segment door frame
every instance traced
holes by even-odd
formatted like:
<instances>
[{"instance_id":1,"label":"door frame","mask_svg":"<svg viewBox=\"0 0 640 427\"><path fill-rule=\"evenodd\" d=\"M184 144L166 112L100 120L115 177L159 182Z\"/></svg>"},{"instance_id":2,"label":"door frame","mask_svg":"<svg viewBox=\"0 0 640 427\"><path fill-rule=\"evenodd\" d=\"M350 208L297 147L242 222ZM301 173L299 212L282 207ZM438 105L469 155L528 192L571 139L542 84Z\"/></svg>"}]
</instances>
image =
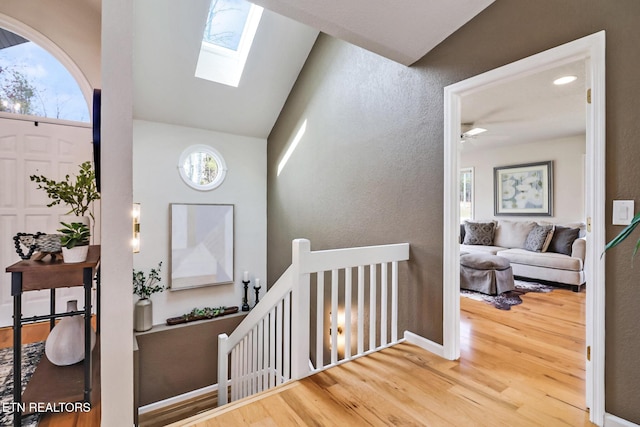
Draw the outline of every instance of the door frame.
<instances>
[{"instance_id":1,"label":"door frame","mask_svg":"<svg viewBox=\"0 0 640 427\"><path fill-rule=\"evenodd\" d=\"M591 103L586 105L586 150L585 215L587 219L587 248L585 262L586 279L589 285L586 297L586 346L590 348L590 360L586 360L586 402L590 410L590 421L598 425L604 425L605 403L605 265L599 254L605 245L605 202L605 31L596 33L475 76L444 88L444 201L443 224L443 355L452 361L460 357L460 349L459 232L459 145L462 97L480 90L578 60L584 60L586 65L586 88L591 90Z\"/></svg>"}]
</instances>

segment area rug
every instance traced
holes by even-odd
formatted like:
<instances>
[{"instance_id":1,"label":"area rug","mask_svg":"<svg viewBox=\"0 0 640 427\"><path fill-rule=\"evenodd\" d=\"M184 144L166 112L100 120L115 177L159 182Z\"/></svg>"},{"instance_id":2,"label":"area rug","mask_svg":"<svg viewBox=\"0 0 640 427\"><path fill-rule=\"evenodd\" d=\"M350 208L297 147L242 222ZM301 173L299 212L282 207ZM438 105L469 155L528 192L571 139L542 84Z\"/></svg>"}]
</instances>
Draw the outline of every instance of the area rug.
<instances>
[{"instance_id":1,"label":"area rug","mask_svg":"<svg viewBox=\"0 0 640 427\"><path fill-rule=\"evenodd\" d=\"M522 300L520 296L529 292L544 293L551 292L555 287L547 285L519 280L515 280L515 290L502 293L494 296L472 291L461 289L460 292L461 296L472 299L485 302L494 306L495 308L503 310L510 310L512 306L522 304Z\"/></svg>"},{"instance_id":2,"label":"area rug","mask_svg":"<svg viewBox=\"0 0 640 427\"><path fill-rule=\"evenodd\" d=\"M13 348L0 349L0 426L12 426L13 420L12 404L13 402ZM37 343L26 344L22 346L22 390L24 390L35 369L44 353L44 342L35 342ZM37 426L39 419L39 413L22 418L22 427L33 427Z\"/></svg>"}]
</instances>

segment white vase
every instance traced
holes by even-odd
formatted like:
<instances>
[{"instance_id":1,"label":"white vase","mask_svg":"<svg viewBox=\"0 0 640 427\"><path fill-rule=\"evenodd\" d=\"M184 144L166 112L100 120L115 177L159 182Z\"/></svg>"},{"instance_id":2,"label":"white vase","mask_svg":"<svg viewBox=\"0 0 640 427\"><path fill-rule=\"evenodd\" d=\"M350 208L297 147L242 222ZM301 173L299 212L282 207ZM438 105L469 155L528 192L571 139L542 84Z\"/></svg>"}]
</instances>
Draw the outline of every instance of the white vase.
<instances>
[{"instance_id":1,"label":"white vase","mask_svg":"<svg viewBox=\"0 0 640 427\"><path fill-rule=\"evenodd\" d=\"M59 366L68 366L79 362L83 360L85 355L85 351L84 347L85 337L84 317L80 315L62 318L49 334L45 344L45 353L50 362ZM67 311L77 311L77 300L71 300L67 302ZM95 333L91 327L91 350L95 345Z\"/></svg>"},{"instance_id":2,"label":"white vase","mask_svg":"<svg viewBox=\"0 0 640 427\"><path fill-rule=\"evenodd\" d=\"M134 330L138 332L143 332L152 329L152 304L150 298L144 298L139 300L135 303L134 316Z\"/></svg>"},{"instance_id":3,"label":"white vase","mask_svg":"<svg viewBox=\"0 0 640 427\"><path fill-rule=\"evenodd\" d=\"M89 246L85 245L86 246L76 246L73 248L69 249L63 246L62 249L63 258L65 263L75 263L84 262L87 258Z\"/></svg>"}]
</instances>

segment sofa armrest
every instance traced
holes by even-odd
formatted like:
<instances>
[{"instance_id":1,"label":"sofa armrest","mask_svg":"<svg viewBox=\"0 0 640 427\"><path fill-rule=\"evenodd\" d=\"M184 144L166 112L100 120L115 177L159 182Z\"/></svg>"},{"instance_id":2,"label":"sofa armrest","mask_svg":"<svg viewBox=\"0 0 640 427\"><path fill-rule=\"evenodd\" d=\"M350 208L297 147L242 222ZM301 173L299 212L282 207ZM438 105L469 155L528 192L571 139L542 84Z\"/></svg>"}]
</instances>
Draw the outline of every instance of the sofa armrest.
<instances>
[{"instance_id":1,"label":"sofa armrest","mask_svg":"<svg viewBox=\"0 0 640 427\"><path fill-rule=\"evenodd\" d=\"M576 258L580 258L584 263L586 252L586 238L582 237L575 240L572 246L572 252L571 256Z\"/></svg>"}]
</instances>

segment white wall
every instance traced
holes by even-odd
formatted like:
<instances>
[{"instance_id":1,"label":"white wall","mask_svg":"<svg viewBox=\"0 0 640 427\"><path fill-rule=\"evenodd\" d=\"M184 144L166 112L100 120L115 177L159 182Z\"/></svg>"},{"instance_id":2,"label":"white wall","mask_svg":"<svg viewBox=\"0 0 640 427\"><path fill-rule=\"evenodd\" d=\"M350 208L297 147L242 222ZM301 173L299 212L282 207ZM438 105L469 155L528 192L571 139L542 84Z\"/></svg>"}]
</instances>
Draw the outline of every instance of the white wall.
<instances>
[{"instance_id":1,"label":"white wall","mask_svg":"<svg viewBox=\"0 0 640 427\"><path fill-rule=\"evenodd\" d=\"M134 268L147 271L163 260L162 283L169 284L170 236L169 208L171 203L234 204L235 217L234 230L234 259L235 283L175 291L166 291L152 296L154 324L163 324L167 318L184 314L196 307L241 306L243 293L241 281L243 271L249 271L252 282L255 277L265 280L266 273L266 139L239 136L198 129L145 121L134 120L133 174L134 201L141 204L141 248L139 253L134 255ZM191 188L182 181L177 168L179 156L185 148L195 144L206 144L216 149L223 157L229 170L224 181L217 189L203 192ZM250 288L249 301L253 301L254 295ZM261 296L266 292L263 286ZM134 302L138 297L132 296Z\"/></svg>"},{"instance_id":2,"label":"white wall","mask_svg":"<svg viewBox=\"0 0 640 427\"><path fill-rule=\"evenodd\" d=\"M489 219L494 218L494 192L493 171L494 167L553 160L553 217L530 217L535 220L550 219L554 222L573 222L584 221L585 214L584 199L584 157L586 144L584 136L577 136L549 141L495 148L491 149L465 148L461 151L460 164L461 168L474 167L474 184L475 219ZM498 218L506 219L505 215ZM523 219L526 217L511 217Z\"/></svg>"},{"instance_id":3,"label":"white wall","mask_svg":"<svg viewBox=\"0 0 640 427\"><path fill-rule=\"evenodd\" d=\"M102 67L103 73L101 150L102 162L101 193L102 212L101 275L101 308L102 318L100 339L101 353L101 426L133 426L133 313L126 301L131 297L131 279L132 255L130 251L132 187L132 102L133 87L132 78L132 3L128 0L109 0L102 3Z\"/></svg>"}]
</instances>

